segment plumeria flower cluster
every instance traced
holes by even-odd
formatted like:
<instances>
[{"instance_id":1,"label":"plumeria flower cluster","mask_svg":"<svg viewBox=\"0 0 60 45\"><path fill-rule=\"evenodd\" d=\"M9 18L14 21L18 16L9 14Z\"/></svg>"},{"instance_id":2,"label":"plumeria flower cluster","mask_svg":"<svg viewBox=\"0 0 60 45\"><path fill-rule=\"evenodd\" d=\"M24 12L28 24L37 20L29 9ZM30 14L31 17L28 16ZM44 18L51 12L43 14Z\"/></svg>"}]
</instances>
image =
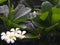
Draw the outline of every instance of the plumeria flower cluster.
<instances>
[{"instance_id":1,"label":"plumeria flower cluster","mask_svg":"<svg viewBox=\"0 0 60 45\"><path fill-rule=\"evenodd\" d=\"M14 29L15 28L11 28L11 30L6 32L7 33L3 32L1 34L1 40L4 40L8 43L14 43L17 37L18 38L22 39L27 37L25 35L26 31L22 31L18 28Z\"/></svg>"}]
</instances>

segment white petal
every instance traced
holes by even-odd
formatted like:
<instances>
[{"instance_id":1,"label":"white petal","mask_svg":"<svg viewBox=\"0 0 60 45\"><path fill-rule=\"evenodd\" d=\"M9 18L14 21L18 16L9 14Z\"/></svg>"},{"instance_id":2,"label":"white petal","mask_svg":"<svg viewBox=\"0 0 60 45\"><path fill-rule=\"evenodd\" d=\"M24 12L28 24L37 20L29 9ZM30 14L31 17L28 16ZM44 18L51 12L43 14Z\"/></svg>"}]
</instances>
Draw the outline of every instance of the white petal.
<instances>
[{"instance_id":1,"label":"white petal","mask_svg":"<svg viewBox=\"0 0 60 45\"><path fill-rule=\"evenodd\" d=\"M1 35L5 35L5 32L2 32Z\"/></svg>"},{"instance_id":2,"label":"white petal","mask_svg":"<svg viewBox=\"0 0 60 45\"><path fill-rule=\"evenodd\" d=\"M19 30L21 28L16 28L16 30Z\"/></svg>"},{"instance_id":3,"label":"white petal","mask_svg":"<svg viewBox=\"0 0 60 45\"><path fill-rule=\"evenodd\" d=\"M1 36L2 41L3 40L7 40L5 39L9 38L5 35Z\"/></svg>"},{"instance_id":4,"label":"white petal","mask_svg":"<svg viewBox=\"0 0 60 45\"><path fill-rule=\"evenodd\" d=\"M21 31L19 30L18 29L17 33L21 34Z\"/></svg>"},{"instance_id":5,"label":"white petal","mask_svg":"<svg viewBox=\"0 0 60 45\"><path fill-rule=\"evenodd\" d=\"M7 31L6 33L7 35L11 34L11 32Z\"/></svg>"},{"instance_id":6,"label":"white petal","mask_svg":"<svg viewBox=\"0 0 60 45\"><path fill-rule=\"evenodd\" d=\"M22 39L26 37L25 36L23 35L18 38Z\"/></svg>"},{"instance_id":7,"label":"white petal","mask_svg":"<svg viewBox=\"0 0 60 45\"><path fill-rule=\"evenodd\" d=\"M15 40L16 40L16 37L12 38Z\"/></svg>"},{"instance_id":8,"label":"white petal","mask_svg":"<svg viewBox=\"0 0 60 45\"><path fill-rule=\"evenodd\" d=\"M8 39L4 41L8 42L6 43L10 43L10 40Z\"/></svg>"},{"instance_id":9,"label":"white petal","mask_svg":"<svg viewBox=\"0 0 60 45\"><path fill-rule=\"evenodd\" d=\"M26 33L26 31L24 31L23 30L22 35Z\"/></svg>"},{"instance_id":10,"label":"white petal","mask_svg":"<svg viewBox=\"0 0 60 45\"><path fill-rule=\"evenodd\" d=\"M11 43L14 43L14 40L11 40Z\"/></svg>"},{"instance_id":11,"label":"white petal","mask_svg":"<svg viewBox=\"0 0 60 45\"><path fill-rule=\"evenodd\" d=\"M4 40L6 38L3 36L1 36L1 40Z\"/></svg>"},{"instance_id":12,"label":"white petal","mask_svg":"<svg viewBox=\"0 0 60 45\"><path fill-rule=\"evenodd\" d=\"M19 34L15 34L15 37L19 37Z\"/></svg>"},{"instance_id":13,"label":"white petal","mask_svg":"<svg viewBox=\"0 0 60 45\"><path fill-rule=\"evenodd\" d=\"M26 37L24 36L22 36L22 39Z\"/></svg>"},{"instance_id":14,"label":"white petal","mask_svg":"<svg viewBox=\"0 0 60 45\"><path fill-rule=\"evenodd\" d=\"M14 31L16 29L13 28L9 31Z\"/></svg>"},{"instance_id":15,"label":"white petal","mask_svg":"<svg viewBox=\"0 0 60 45\"><path fill-rule=\"evenodd\" d=\"M5 36L4 40L6 41L8 38L9 40L8 36Z\"/></svg>"},{"instance_id":16,"label":"white petal","mask_svg":"<svg viewBox=\"0 0 60 45\"><path fill-rule=\"evenodd\" d=\"M15 35L15 33L13 32L11 32L10 35Z\"/></svg>"}]
</instances>

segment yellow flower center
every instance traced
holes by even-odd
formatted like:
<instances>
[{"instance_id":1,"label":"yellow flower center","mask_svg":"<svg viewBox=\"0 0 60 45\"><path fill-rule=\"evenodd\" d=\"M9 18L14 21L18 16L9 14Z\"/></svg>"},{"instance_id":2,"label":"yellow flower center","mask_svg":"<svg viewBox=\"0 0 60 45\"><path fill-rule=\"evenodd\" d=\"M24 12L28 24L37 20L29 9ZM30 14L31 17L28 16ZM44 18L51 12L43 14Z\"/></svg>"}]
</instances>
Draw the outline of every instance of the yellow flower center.
<instances>
[{"instance_id":1,"label":"yellow flower center","mask_svg":"<svg viewBox=\"0 0 60 45\"><path fill-rule=\"evenodd\" d=\"M15 36L12 35L8 37L10 38L8 39L11 39Z\"/></svg>"}]
</instances>

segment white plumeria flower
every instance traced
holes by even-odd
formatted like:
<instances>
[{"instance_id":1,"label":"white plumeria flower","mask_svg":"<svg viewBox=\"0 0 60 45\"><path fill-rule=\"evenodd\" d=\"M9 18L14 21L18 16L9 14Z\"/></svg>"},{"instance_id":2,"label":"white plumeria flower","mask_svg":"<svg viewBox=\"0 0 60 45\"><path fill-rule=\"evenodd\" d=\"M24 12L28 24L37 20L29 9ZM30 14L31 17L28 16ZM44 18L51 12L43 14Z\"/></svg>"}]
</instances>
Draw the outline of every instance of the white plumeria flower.
<instances>
[{"instance_id":1,"label":"white plumeria flower","mask_svg":"<svg viewBox=\"0 0 60 45\"><path fill-rule=\"evenodd\" d=\"M8 30L5 35L5 32L2 32L1 34L1 38L2 40L6 40L7 37L10 32Z\"/></svg>"},{"instance_id":2,"label":"white plumeria flower","mask_svg":"<svg viewBox=\"0 0 60 45\"><path fill-rule=\"evenodd\" d=\"M13 32L6 32L6 34L4 33L0 34L2 35L1 39L6 41L7 43L11 43L9 42L13 43L15 43L13 42L17 39L16 38Z\"/></svg>"},{"instance_id":3,"label":"white plumeria flower","mask_svg":"<svg viewBox=\"0 0 60 45\"><path fill-rule=\"evenodd\" d=\"M26 38L26 36L24 34L27 32L25 31L20 31L19 35L18 33L17 36L17 37L21 39Z\"/></svg>"},{"instance_id":4,"label":"white plumeria flower","mask_svg":"<svg viewBox=\"0 0 60 45\"><path fill-rule=\"evenodd\" d=\"M14 32L11 32L8 36L6 40L7 43L11 43L9 42L14 43L16 39L16 38L14 34Z\"/></svg>"},{"instance_id":5,"label":"white plumeria flower","mask_svg":"<svg viewBox=\"0 0 60 45\"><path fill-rule=\"evenodd\" d=\"M18 35L21 31L20 32L19 28L14 29L13 27L10 31L15 33L14 34L17 38L17 33Z\"/></svg>"},{"instance_id":6,"label":"white plumeria flower","mask_svg":"<svg viewBox=\"0 0 60 45\"><path fill-rule=\"evenodd\" d=\"M16 37L22 39L26 37L24 34L27 32L25 31L18 30L20 29L18 28L14 29L13 27L10 31L11 32L7 31L6 33L4 32L1 33L1 39L4 40L8 43L14 43L16 39Z\"/></svg>"},{"instance_id":7,"label":"white plumeria flower","mask_svg":"<svg viewBox=\"0 0 60 45\"><path fill-rule=\"evenodd\" d=\"M19 28L15 28L17 29L12 28L10 31L16 33L20 33L20 32Z\"/></svg>"}]
</instances>

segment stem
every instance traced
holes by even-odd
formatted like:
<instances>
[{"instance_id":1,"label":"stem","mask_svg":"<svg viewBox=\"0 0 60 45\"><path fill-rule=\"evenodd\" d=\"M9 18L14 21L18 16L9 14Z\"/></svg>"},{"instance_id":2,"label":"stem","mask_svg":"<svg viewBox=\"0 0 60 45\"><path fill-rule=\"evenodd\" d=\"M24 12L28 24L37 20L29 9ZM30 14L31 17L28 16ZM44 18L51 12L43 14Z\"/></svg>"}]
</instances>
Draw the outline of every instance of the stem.
<instances>
[{"instance_id":1,"label":"stem","mask_svg":"<svg viewBox=\"0 0 60 45\"><path fill-rule=\"evenodd\" d=\"M8 6L10 10L10 0L8 0Z\"/></svg>"},{"instance_id":2,"label":"stem","mask_svg":"<svg viewBox=\"0 0 60 45\"><path fill-rule=\"evenodd\" d=\"M9 10L8 19L10 19L10 15L11 9L10 0L8 0L8 4Z\"/></svg>"}]
</instances>

